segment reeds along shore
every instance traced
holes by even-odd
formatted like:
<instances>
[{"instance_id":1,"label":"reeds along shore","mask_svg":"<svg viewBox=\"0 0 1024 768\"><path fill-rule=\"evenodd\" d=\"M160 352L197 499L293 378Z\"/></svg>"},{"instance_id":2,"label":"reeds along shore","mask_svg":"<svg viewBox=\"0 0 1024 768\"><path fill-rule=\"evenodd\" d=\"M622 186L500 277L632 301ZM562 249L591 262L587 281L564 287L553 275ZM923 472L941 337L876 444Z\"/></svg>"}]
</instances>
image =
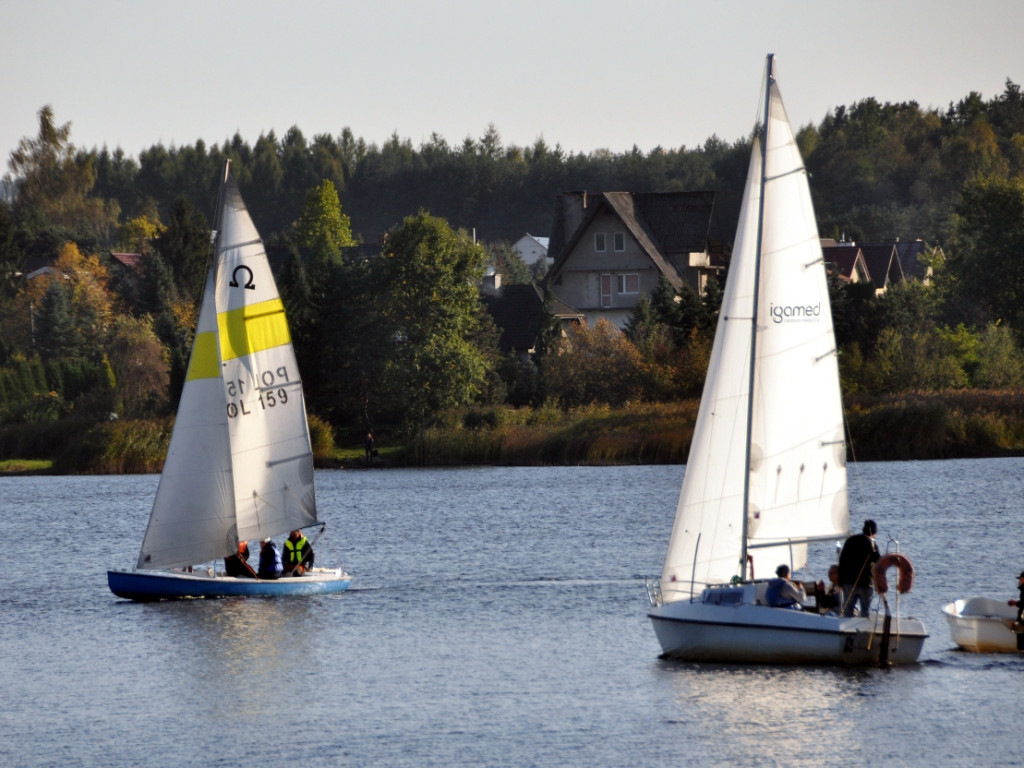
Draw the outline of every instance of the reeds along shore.
<instances>
[{"instance_id":1,"label":"reeds along shore","mask_svg":"<svg viewBox=\"0 0 1024 768\"><path fill-rule=\"evenodd\" d=\"M616 409L597 405L566 411L553 407L518 409L503 406L470 408L450 413L404 442L403 450L389 453L387 464L422 466L490 465L524 466L557 465L685 464L699 401L664 404L636 404ZM990 391L966 390L935 393L906 393L898 396L846 398L849 459L856 461L992 457L1024 454L1024 391ZM169 441L172 419L148 421L114 421L97 424L83 424L70 421L0 426L0 459L52 459L52 473L110 474L160 472ZM319 466L361 466L362 442L335 449L329 425L313 416L309 419Z\"/></svg>"}]
</instances>

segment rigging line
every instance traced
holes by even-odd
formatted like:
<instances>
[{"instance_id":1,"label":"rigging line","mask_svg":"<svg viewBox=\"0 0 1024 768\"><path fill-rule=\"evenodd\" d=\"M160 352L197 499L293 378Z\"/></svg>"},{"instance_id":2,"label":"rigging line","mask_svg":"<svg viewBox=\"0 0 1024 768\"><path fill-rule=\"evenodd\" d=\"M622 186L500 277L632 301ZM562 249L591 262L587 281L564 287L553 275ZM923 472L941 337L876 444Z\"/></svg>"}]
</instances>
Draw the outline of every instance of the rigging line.
<instances>
[{"instance_id":1,"label":"rigging line","mask_svg":"<svg viewBox=\"0 0 1024 768\"><path fill-rule=\"evenodd\" d=\"M842 413L843 417L844 433L846 437L845 443L850 452L850 456L853 462L856 463L855 450L846 409L845 402L842 402L842 395L841 397Z\"/></svg>"},{"instance_id":2,"label":"rigging line","mask_svg":"<svg viewBox=\"0 0 1024 768\"><path fill-rule=\"evenodd\" d=\"M819 356L814 358L814 362L817 363L826 358L835 355L837 352L836 348L832 348L832 349L825 353Z\"/></svg>"}]
</instances>

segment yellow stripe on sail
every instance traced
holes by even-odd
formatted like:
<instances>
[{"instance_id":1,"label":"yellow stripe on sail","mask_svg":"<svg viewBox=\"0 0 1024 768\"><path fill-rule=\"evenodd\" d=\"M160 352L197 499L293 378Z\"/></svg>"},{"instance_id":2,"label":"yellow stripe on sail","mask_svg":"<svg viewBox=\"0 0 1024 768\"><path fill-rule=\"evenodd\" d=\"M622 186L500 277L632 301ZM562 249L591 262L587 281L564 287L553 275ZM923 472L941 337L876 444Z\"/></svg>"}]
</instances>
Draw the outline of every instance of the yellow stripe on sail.
<instances>
[{"instance_id":1,"label":"yellow stripe on sail","mask_svg":"<svg viewBox=\"0 0 1024 768\"><path fill-rule=\"evenodd\" d=\"M220 367L217 352L217 344L216 335L211 331L197 334L190 359L186 380L210 378L220 377Z\"/></svg>"},{"instance_id":2,"label":"yellow stripe on sail","mask_svg":"<svg viewBox=\"0 0 1024 768\"><path fill-rule=\"evenodd\" d=\"M281 300L279 298L227 311L217 315L221 341L221 359L226 360L243 357L253 353L291 343L290 335Z\"/></svg>"}]
</instances>

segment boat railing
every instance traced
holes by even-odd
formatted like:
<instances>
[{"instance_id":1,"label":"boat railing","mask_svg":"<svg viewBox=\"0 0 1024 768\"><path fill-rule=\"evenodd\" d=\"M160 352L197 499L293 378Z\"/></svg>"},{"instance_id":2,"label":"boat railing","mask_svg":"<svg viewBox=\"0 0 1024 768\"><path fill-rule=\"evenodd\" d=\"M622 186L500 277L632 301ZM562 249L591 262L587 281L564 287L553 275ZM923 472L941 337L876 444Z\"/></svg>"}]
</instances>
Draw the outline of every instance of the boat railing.
<instances>
[{"instance_id":1,"label":"boat railing","mask_svg":"<svg viewBox=\"0 0 1024 768\"><path fill-rule=\"evenodd\" d=\"M650 603L653 608L663 604L663 598L661 590L660 579L656 578L645 577L645 585Z\"/></svg>"}]
</instances>

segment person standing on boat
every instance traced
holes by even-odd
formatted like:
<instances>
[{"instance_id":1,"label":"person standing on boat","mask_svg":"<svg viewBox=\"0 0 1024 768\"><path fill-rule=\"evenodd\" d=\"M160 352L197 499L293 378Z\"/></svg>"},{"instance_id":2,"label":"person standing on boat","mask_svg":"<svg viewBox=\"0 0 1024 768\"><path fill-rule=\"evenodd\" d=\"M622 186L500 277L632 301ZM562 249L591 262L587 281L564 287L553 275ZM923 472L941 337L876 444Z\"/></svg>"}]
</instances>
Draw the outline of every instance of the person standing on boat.
<instances>
[{"instance_id":1,"label":"person standing on boat","mask_svg":"<svg viewBox=\"0 0 1024 768\"><path fill-rule=\"evenodd\" d=\"M877 524L869 519L863 524L862 533L849 537L842 547L839 559L839 582L842 586L844 600L843 616L852 618L856 605L860 603L860 616L868 616L873 593L872 584L875 563L881 558L874 538L877 532Z\"/></svg>"},{"instance_id":2,"label":"person standing on boat","mask_svg":"<svg viewBox=\"0 0 1024 768\"><path fill-rule=\"evenodd\" d=\"M806 597L803 587L792 582L789 577L791 571L787 565L781 563L776 570L776 578L769 582L766 594L766 599L769 606L799 609Z\"/></svg>"},{"instance_id":3,"label":"person standing on boat","mask_svg":"<svg viewBox=\"0 0 1024 768\"><path fill-rule=\"evenodd\" d=\"M225 558L224 562L225 566L225 575L238 578L257 578L257 574L248 563L250 553L247 542L243 541L238 544L237 553Z\"/></svg>"},{"instance_id":4,"label":"person standing on boat","mask_svg":"<svg viewBox=\"0 0 1024 768\"><path fill-rule=\"evenodd\" d=\"M1017 650L1024 650L1024 632L1020 631L1024 629L1024 599L1024 570L1019 575L1018 580L1019 598L1016 600L1012 599L1008 600L1008 605L1017 607L1017 619L1014 627L1011 628L1016 632Z\"/></svg>"},{"instance_id":5,"label":"person standing on boat","mask_svg":"<svg viewBox=\"0 0 1024 768\"><path fill-rule=\"evenodd\" d=\"M261 547L258 575L260 579L274 580L280 578L283 568L281 557L273 541L269 537L262 540Z\"/></svg>"},{"instance_id":6,"label":"person standing on boat","mask_svg":"<svg viewBox=\"0 0 1024 768\"><path fill-rule=\"evenodd\" d=\"M293 530L284 544L284 575L299 576L312 567L314 560L314 555L312 547L308 540L300 530Z\"/></svg>"}]
</instances>

